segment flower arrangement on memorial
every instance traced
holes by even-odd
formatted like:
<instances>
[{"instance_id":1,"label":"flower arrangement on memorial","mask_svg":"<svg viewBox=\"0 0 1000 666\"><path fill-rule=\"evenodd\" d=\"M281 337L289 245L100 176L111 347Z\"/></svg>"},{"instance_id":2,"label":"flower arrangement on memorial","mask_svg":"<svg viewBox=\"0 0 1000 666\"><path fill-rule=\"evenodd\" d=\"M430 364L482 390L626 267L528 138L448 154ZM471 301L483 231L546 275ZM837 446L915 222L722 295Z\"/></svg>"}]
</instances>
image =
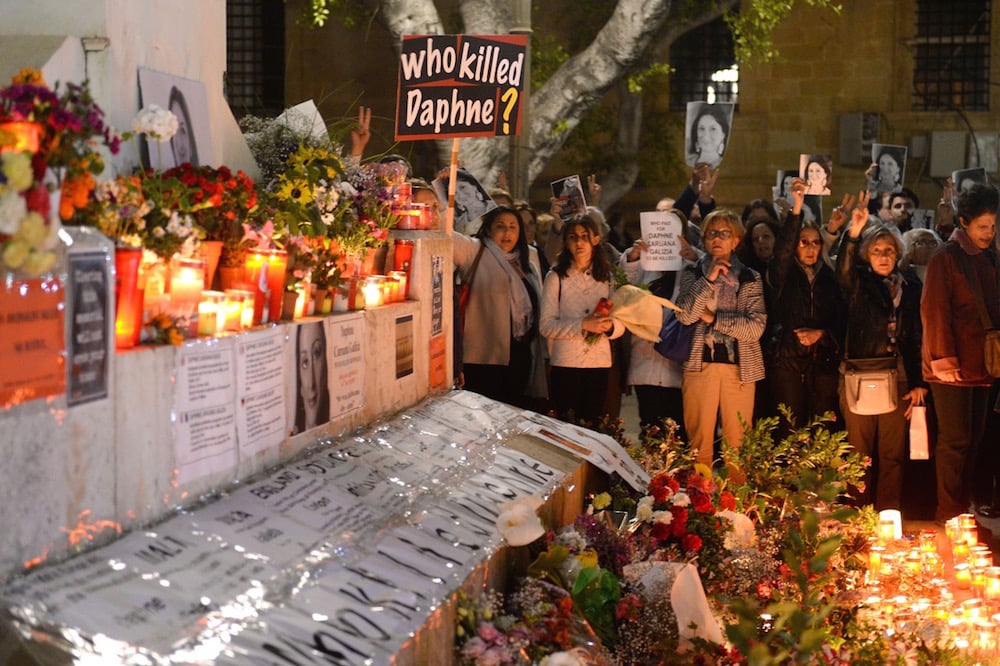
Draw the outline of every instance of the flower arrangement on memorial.
<instances>
[{"instance_id":1,"label":"flower arrangement on memorial","mask_svg":"<svg viewBox=\"0 0 1000 666\"><path fill-rule=\"evenodd\" d=\"M58 224L52 224L51 205L48 188L36 181L31 167L31 155L26 152L3 151L0 155L0 267L10 270L18 270L29 276L38 276L50 270L57 262ZM0 136L0 146L4 145L2 136Z\"/></svg>"},{"instance_id":2,"label":"flower arrangement on memorial","mask_svg":"<svg viewBox=\"0 0 1000 666\"><path fill-rule=\"evenodd\" d=\"M288 262L285 274L284 288L285 292L295 292L304 282L311 282L313 272L318 267L319 259L317 248L321 246L323 239L299 235L287 235L275 240L278 247L285 250L288 256Z\"/></svg>"},{"instance_id":3,"label":"flower arrangement on memorial","mask_svg":"<svg viewBox=\"0 0 1000 666\"><path fill-rule=\"evenodd\" d=\"M258 195L253 179L241 170L234 172L227 167L195 166L185 163L164 172L164 178L177 178L190 192L190 201L193 206L192 218L202 240L223 242L222 265L231 266L242 266L248 245L244 240L242 226L256 210Z\"/></svg>"},{"instance_id":4,"label":"flower arrangement on memorial","mask_svg":"<svg viewBox=\"0 0 1000 666\"><path fill-rule=\"evenodd\" d=\"M558 655L558 663L636 665L707 663L711 664L866 663L974 663L931 635L881 629L860 611L874 521L872 509L857 510L844 502L849 488L859 486L869 461L851 450L844 432L833 429L830 414L795 429L782 440L774 437L779 417L761 419L748 429L741 447L723 447L726 464L714 470L694 463L690 447L677 439L674 428L652 429L628 450L652 475L645 493L637 493L614 476L609 493L594 496L587 512L567 527L549 531L526 546L534 560L513 590L489 596L489 615L467 609L481 602L464 600L456 633L456 653L465 664L509 663L495 660L516 643L517 652L536 664L547 655ZM526 614L512 601L542 583L562 590L561 603L593 630L591 635L569 632L570 641L555 641L553 630L524 646L525 627L544 614ZM698 593L701 589L711 617L691 626L691 609L702 607ZM530 524L529 519L497 521L502 535L508 524ZM690 587L690 566L696 567L700 585ZM686 600L677 607L671 600L681 596Z\"/></svg>"},{"instance_id":5,"label":"flower arrangement on memorial","mask_svg":"<svg viewBox=\"0 0 1000 666\"><path fill-rule=\"evenodd\" d=\"M105 168L99 148L118 153L120 138L104 121L104 112L93 100L86 86L71 83L50 89L37 70L25 69L13 77L11 84L0 89L0 151L3 155L0 183L0 262L5 269L20 271L29 276L37 276L50 270L57 261L59 218L68 219L76 208L85 203L96 183L94 176ZM61 196L50 198L50 189L57 190ZM47 175L55 181L51 186L46 184Z\"/></svg>"}]
</instances>

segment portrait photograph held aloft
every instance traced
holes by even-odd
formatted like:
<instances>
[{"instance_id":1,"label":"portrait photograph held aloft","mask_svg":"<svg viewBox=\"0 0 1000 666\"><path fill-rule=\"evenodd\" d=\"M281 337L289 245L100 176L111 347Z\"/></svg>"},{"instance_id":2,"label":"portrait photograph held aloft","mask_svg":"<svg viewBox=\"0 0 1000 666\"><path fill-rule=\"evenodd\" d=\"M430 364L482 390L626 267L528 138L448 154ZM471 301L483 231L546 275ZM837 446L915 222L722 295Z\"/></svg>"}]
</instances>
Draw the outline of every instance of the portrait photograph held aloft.
<instances>
[{"instance_id":1,"label":"portrait photograph held aloft","mask_svg":"<svg viewBox=\"0 0 1000 666\"><path fill-rule=\"evenodd\" d=\"M811 154L800 154L799 167L799 176L807 183L806 195L827 196L831 194L833 161L831 155Z\"/></svg>"},{"instance_id":2,"label":"portrait photograph held aloft","mask_svg":"<svg viewBox=\"0 0 1000 666\"><path fill-rule=\"evenodd\" d=\"M491 210L498 206L486 189L472 173L463 167L459 167L456 172L455 194L454 205L454 229L463 230L470 228L474 222ZM432 185L440 201L448 201L448 195L449 179L447 175L443 175L433 181Z\"/></svg>"},{"instance_id":3,"label":"portrait photograph held aloft","mask_svg":"<svg viewBox=\"0 0 1000 666\"><path fill-rule=\"evenodd\" d=\"M721 162L730 139L734 107L733 103L688 102L686 109L685 142L686 164L692 167L699 163L704 163L715 169Z\"/></svg>"},{"instance_id":4,"label":"portrait photograph held aloft","mask_svg":"<svg viewBox=\"0 0 1000 666\"><path fill-rule=\"evenodd\" d=\"M873 143L871 155L874 167L871 171L868 190L875 192L899 192L903 186L907 153L907 146Z\"/></svg>"},{"instance_id":5,"label":"portrait photograph held aloft","mask_svg":"<svg viewBox=\"0 0 1000 666\"><path fill-rule=\"evenodd\" d=\"M986 185L990 183L985 168L981 167L957 170L952 172L951 177L956 195L969 190L974 184L979 183Z\"/></svg>"},{"instance_id":6,"label":"portrait photograph held aloft","mask_svg":"<svg viewBox=\"0 0 1000 666\"><path fill-rule=\"evenodd\" d=\"M565 221L576 215L585 214L587 205L581 181L579 175L572 175L550 182L553 197L557 199L560 205L560 217Z\"/></svg>"}]
</instances>

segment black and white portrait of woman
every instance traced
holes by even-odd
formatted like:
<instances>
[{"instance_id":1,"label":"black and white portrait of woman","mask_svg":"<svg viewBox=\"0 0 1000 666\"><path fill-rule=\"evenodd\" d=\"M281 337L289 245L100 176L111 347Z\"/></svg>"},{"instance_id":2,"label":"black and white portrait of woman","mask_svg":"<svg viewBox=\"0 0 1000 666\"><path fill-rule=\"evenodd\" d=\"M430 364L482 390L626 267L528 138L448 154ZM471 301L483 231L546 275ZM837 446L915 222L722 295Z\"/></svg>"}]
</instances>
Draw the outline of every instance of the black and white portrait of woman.
<instances>
[{"instance_id":1,"label":"black and white portrait of woman","mask_svg":"<svg viewBox=\"0 0 1000 666\"><path fill-rule=\"evenodd\" d=\"M316 321L299 325L296 334L295 357L296 396L295 407L295 433L301 433L327 423L330 418L330 394L328 378L327 353L327 340L323 321Z\"/></svg>"},{"instance_id":2,"label":"black and white portrait of woman","mask_svg":"<svg viewBox=\"0 0 1000 666\"><path fill-rule=\"evenodd\" d=\"M178 123L178 130L172 138L157 145L146 136L144 163L151 167L165 169L188 162L196 166L215 164L215 158L211 138L211 126L206 86L203 82L144 68L139 68L140 108L156 105L173 113Z\"/></svg>"},{"instance_id":3,"label":"black and white portrait of woman","mask_svg":"<svg viewBox=\"0 0 1000 666\"><path fill-rule=\"evenodd\" d=\"M723 158L730 136L734 105L730 103L689 102L687 106L685 140L686 164L692 167L699 163L706 163L712 168L716 168Z\"/></svg>"},{"instance_id":4,"label":"black and white portrait of woman","mask_svg":"<svg viewBox=\"0 0 1000 666\"><path fill-rule=\"evenodd\" d=\"M872 160L874 167L873 175L869 184L869 191L886 192L897 192L902 190L907 151L907 145L892 145L875 143L872 147Z\"/></svg>"},{"instance_id":5,"label":"black and white portrait of woman","mask_svg":"<svg viewBox=\"0 0 1000 666\"><path fill-rule=\"evenodd\" d=\"M189 108L184 96L180 89L175 86L171 88L168 109L176 116L178 123L178 130L170 140L171 151L176 165L190 163L195 166L199 166L198 151L194 136Z\"/></svg>"}]
</instances>

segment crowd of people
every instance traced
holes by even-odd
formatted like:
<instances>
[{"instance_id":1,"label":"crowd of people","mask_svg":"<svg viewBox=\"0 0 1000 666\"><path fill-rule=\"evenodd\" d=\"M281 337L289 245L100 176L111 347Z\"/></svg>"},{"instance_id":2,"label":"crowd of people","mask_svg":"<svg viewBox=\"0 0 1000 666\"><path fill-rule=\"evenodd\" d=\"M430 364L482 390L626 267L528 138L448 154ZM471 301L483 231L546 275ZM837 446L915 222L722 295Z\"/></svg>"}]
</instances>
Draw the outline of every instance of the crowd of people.
<instances>
[{"instance_id":1,"label":"crowd of people","mask_svg":"<svg viewBox=\"0 0 1000 666\"><path fill-rule=\"evenodd\" d=\"M721 440L737 447L755 418L780 415L779 437L818 417L833 414L834 427L845 429L849 444L872 460L865 484L853 490L854 501L881 509L901 509L912 417L922 409L934 460L937 522L972 509L985 516L1000 516L1000 448L983 440L990 423L1000 424L1000 384L987 366L987 332L1000 328L1000 290L995 223L1000 201L998 187L980 182L955 192L949 178L927 229L913 223L919 197L894 179L885 192L877 189L891 170L887 159L872 164L860 193L844 195L825 222L817 219L814 190L829 186L826 158L809 156L821 168L790 181L783 199L750 201L740 213L716 208L714 193L720 171L705 163L696 164L681 194L658 201L657 211L670 211L682 221L682 267L675 271L647 271L640 263L647 241L630 236L620 216L608 223L600 207L601 188L593 176L587 179L587 211L566 215L554 196L548 212L538 212L500 187L488 192L498 206L484 215L475 234L454 233L456 276L468 286L466 305L456 310L456 385L508 403L591 424L619 417L622 392L635 393L641 428L675 427L701 463L721 464ZM641 286L677 305L676 322L689 329L690 349L676 362L658 352L654 343L628 331L610 312L610 299L622 281ZM425 181L415 181L414 189L436 204L436 215L445 210ZM864 392L881 393L874 409Z\"/></svg>"},{"instance_id":2,"label":"crowd of people","mask_svg":"<svg viewBox=\"0 0 1000 666\"><path fill-rule=\"evenodd\" d=\"M548 213L538 213L500 188L490 192L497 204L473 239L456 233L456 268L468 275L479 247L487 247L477 270L463 335L464 387L516 405L549 411L563 418L595 423L618 416L622 390L635 392L641 427L662 427L671 419L700 462L720 464L722 439L737 446L754 418L782 414L778 435L830 412L854 448L871 459L868 480L853 492L856 503L901 509L911 419L915 407L928 410L929 438L934 443L938 521L973 508L988 517L1000 511L996 480L1000 456L982 441L998 394L984 361L985 332L1000 325L1000 309L995 222L1000 200L996 186L980 184L957 194L947 185L930 228L913 227L912 215L920 200L907 188L845 195L825 223L818 222L805 200L814 185L797 178L789 185L790 202L750 201L741 213L716 208L713 194L719 170L698 163L682 193L660 201L656 209L674 212L685 226L680 271L649 271L640 267L646 241L631 237L619 217L609 226L599 206L600 186L588 179L588 211L565 219L555 198ZM691 348L685 362L675 362L657 352L652 342L630 334L606 309L616 285L615 274L677 304L679 323L691 329ZM859 368L877 368L895 381L891 404L873 414L857 408L848 388Z\"/></svg>"}]
</instances>

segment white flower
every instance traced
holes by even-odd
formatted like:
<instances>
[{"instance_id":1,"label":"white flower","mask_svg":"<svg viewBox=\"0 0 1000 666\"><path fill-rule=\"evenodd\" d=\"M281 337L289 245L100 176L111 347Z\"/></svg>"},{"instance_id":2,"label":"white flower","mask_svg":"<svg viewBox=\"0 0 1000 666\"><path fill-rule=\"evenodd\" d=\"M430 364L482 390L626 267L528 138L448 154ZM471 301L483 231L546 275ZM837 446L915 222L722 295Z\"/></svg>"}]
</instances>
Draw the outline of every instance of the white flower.
<instances>
[{"instance_id":1,"label":"white flower","mask_svg":"<svg viewBox=\"0 0 1000 666\"><path fill-rule=\"evenodd\" d=\"M507 508L501 512L497 519L497 530L510 545L515 546L527 545L543 535L545 531L533 507L529 502L520 500L505 504Z\"/></svg>"},{"instance_id":2,"label":"white flower","mask_svg":"<svg viewBox=\"0 0 1000 666\"><path fill-rule=\"evenodd\" d=\"M715 512L717 516L728 519L731 523L731 528L727 533L725 539L725 547L729 550L742 547L748 547L753 545L756 535L753 523L745 514L727 510Z\"/></svg>"},{"instance_id":3,"label":"white flower","mask_svg":"<svg viewBox=\"0 0 1000 666\"><path fill-rule=\"evenodd\" d=\"M146 134L159 141L169 141L176 133L178 129L178 121L176 116L170 111L155 105L149 105L138 113L133 121L133 130L137 133Z\"/></svg>"},{"instance_id":4,"label":"white flower","mask_svg":"<svg viewBox=\"0 0 1000 666\"><path fill-rule=\"evenodd\" d=\"M668 526L672 521L672 516L673 514L669 511L654 511L652 515L653 521L657 523L662 523Z\"/></svg>"},{"instance_id":5,"label":"white flower","mask_svg":"<svg viewBox=\"0 0 1000 666\"><path fill-rule=\"evenodd\" d=\"M574 529L570 527L560 532L557 536L557 542L567 547L568 551L575 553L583 551L587 548L587 543L585 538Z\"/></svg>"},{"instance_id":6,"label":"white flower","mask_svg":"<svg viewBox=\"0 0 1000 666\"><path fill-rule=\"evenodd\" d=\"M25 199L18 192L12 191L7 191L0 199L0 233L7 235L12 235L16 233L27 213L27 207Z\"/></svg>"},{"instance_id":7,"label":"white flower","mask_svg":"<svg viewBox=\"0 0 1000 666\"><path fill-rule=\"evenodd\" d=\"M637 505L636 514L636 518L640 521L647 521L651 519L653 514L653 508L654 500L652 496L647 495L640 499Z\"/></svg>"},{"instance_id":8,"label":"white flower","mask_svg":"<svg viewBox=\"0 0 1000 666\"><path fill-rule=\"evenodd\" d=\"M564 651L553 653L543 658L538 666L585 666L586 662L582 660L576 650Z\"/></svg>"},{"instance_id":9,"label":"white flower","mask_svg":"<svg viewBox=\"0 0 1000 666\"><path fill-rule=\"evenodd\" d=\"M159 239L164 237L166 233L162 227L155 227L152 232L153 236Z\"/></svg>"},{"instance_id":10,"label":"white flower","mask_svg":"<svg viewBox=\"0 0 1000 666\"><path fill-rule=\"evenodd\" d=\"M690 498L687 493L683 491L678 491L673 497L671 501L675 506L684 507L689 506L691 502Z\"/></svg>"}]
</instances>

